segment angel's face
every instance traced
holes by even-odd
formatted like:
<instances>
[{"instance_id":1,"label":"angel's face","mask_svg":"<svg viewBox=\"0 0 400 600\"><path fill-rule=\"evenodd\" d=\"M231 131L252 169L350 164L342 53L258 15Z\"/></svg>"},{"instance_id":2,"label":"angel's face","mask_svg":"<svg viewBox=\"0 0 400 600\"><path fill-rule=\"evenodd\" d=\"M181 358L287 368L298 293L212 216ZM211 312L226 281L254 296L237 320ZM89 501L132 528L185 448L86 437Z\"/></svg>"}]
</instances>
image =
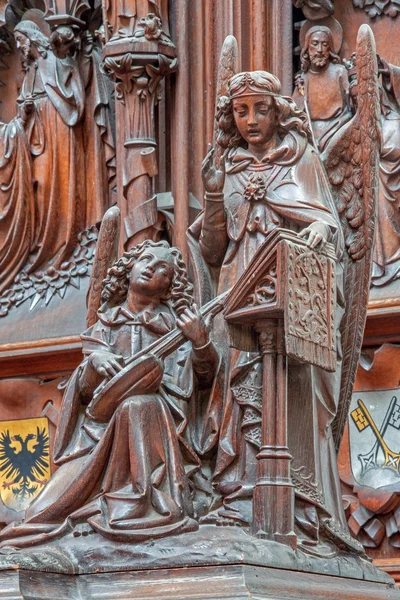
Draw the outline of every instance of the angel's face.
<instances>
[{"instance_id":1,"label":"angel's face","mask_svg":"<svg viewBox=\"0 0 400 600\"><path fill-rule=\"evenodd\" d=\"M167 248L149 248L144 250L135 262L131 270L129 288L131 292L153 297L161 297L166 296L171 286L174 272L173 258Z\"/></svg>"},{"instance_id":2,"label":"angel's face","mask_svg":"<svg viewBox=\"0 0 400 600\"><path fill-rule=\"evenodd\" d=\"M271 96L264 94L257 95L241 96L233 100L233 111L235 123L240 134L250 146L262 146L267 143L276 135L276 113L274 100Z\"/></svg>"}]
</instances>

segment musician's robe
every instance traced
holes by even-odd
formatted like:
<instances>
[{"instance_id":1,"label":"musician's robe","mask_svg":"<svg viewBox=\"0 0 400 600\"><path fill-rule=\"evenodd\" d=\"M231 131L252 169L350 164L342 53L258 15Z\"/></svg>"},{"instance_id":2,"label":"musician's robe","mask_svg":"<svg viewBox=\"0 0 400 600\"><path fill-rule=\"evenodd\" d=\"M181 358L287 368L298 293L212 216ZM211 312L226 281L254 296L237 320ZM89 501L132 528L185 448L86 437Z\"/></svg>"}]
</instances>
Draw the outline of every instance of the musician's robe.
<instances>
[{"instance_id":1,"label":"musician's robe","mask_svg":"<svg viewBox=\"0 0 400 600\"><path fill-rule=\"evenodd\" d=\"M161 305L156 309L135 315L122 305L99 313L100 320L83 336L85 359L71 377L62 405L60 422L55 439L54 460L60 466L43 490L27 510L24 522L19 525L11 524L0 533L1 545L24 546L48 541L72 531L83 524L87 524L96 532L111 540L133 542L194 530L199 524L194 520L193 491L193 478L200 468L200 459L195 450L197 432L189 421L195 394L211 385L217 368L218 358L212 344L196 350L187 342L165 359L161 383L154 393L138 393L123 400L108 422L102 423L90 416L90 402L93 396L93 368L88 366L88 358L94 349L110 351L127 359L145 348L175 327L175 317L171 307Z\"/></svg>"}]
</instances>

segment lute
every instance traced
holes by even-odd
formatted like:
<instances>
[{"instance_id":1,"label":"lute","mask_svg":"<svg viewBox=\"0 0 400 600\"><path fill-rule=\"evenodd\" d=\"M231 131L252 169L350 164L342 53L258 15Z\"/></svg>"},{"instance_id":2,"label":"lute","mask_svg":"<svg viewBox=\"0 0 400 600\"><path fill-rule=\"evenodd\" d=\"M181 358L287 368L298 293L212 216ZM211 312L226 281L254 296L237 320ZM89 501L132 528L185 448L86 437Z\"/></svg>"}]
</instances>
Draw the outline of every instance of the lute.
<instances>
[{"instance_id":1,"label":"lute","mask_svg":"<svg viewBox=\"0 0 400 600\"><path fill-rule=\"evenodd\" d=\"M162 377L161 360L165 358L180 347L187 339L178 326L125 361L125 367L109 380L105 380L94 391L93 398L88 407L88 413L97 420L106 421L123 400L130 395L137 393L149 393L158 387ZM224 300L229 292L224 292L200 308L201 315L205 318L210 316L213 318L224 309ZM137 391L140 383L141 392Z\"/></svg>"}]
</instances>

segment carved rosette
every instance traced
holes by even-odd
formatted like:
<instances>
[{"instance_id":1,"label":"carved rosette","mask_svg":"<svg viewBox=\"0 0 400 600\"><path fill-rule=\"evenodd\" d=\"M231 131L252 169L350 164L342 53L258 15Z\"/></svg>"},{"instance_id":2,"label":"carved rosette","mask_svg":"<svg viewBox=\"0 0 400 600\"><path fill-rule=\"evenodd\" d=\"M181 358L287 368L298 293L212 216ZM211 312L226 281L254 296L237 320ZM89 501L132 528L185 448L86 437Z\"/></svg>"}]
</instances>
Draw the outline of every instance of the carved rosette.
<instances>
[{"instance_id":1,"label":"carved rosette","mask_svg":"<svg viewBox=\"0 0 400 600\"><path fill-rule=\"evenodd\" d=\"M333 0L293 0L293 3L296 8L301 8L306 18L310 20L316 20L331 16L334 12Z\"/></svg>"}]
</instances>

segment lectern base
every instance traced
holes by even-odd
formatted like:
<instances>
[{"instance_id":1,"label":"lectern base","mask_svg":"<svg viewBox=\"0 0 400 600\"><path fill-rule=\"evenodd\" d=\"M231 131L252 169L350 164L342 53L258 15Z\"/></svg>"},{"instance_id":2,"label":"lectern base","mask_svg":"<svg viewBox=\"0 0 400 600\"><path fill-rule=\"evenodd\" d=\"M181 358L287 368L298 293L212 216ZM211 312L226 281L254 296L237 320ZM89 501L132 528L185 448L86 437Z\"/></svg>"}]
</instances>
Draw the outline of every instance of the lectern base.
<instances>
[{"instance_id":1,"label":"lectern base","mask_svg":"<svg viewBox=\"0 0 400 600\"><path fill-rule=\"evenodd\" d=\"M108 573L73 576L27 571L13 571L3 572L0 578L0 597L4 600L123 600L129 599L142 600L181 600L185 599L208 600L222 599L231 600L329 600L399 600L400 592L391 584L361 581L342 577L335 577L246 565L226 565L218 567L201 567L129 572Z\"/></svg>"}]
</instances>

